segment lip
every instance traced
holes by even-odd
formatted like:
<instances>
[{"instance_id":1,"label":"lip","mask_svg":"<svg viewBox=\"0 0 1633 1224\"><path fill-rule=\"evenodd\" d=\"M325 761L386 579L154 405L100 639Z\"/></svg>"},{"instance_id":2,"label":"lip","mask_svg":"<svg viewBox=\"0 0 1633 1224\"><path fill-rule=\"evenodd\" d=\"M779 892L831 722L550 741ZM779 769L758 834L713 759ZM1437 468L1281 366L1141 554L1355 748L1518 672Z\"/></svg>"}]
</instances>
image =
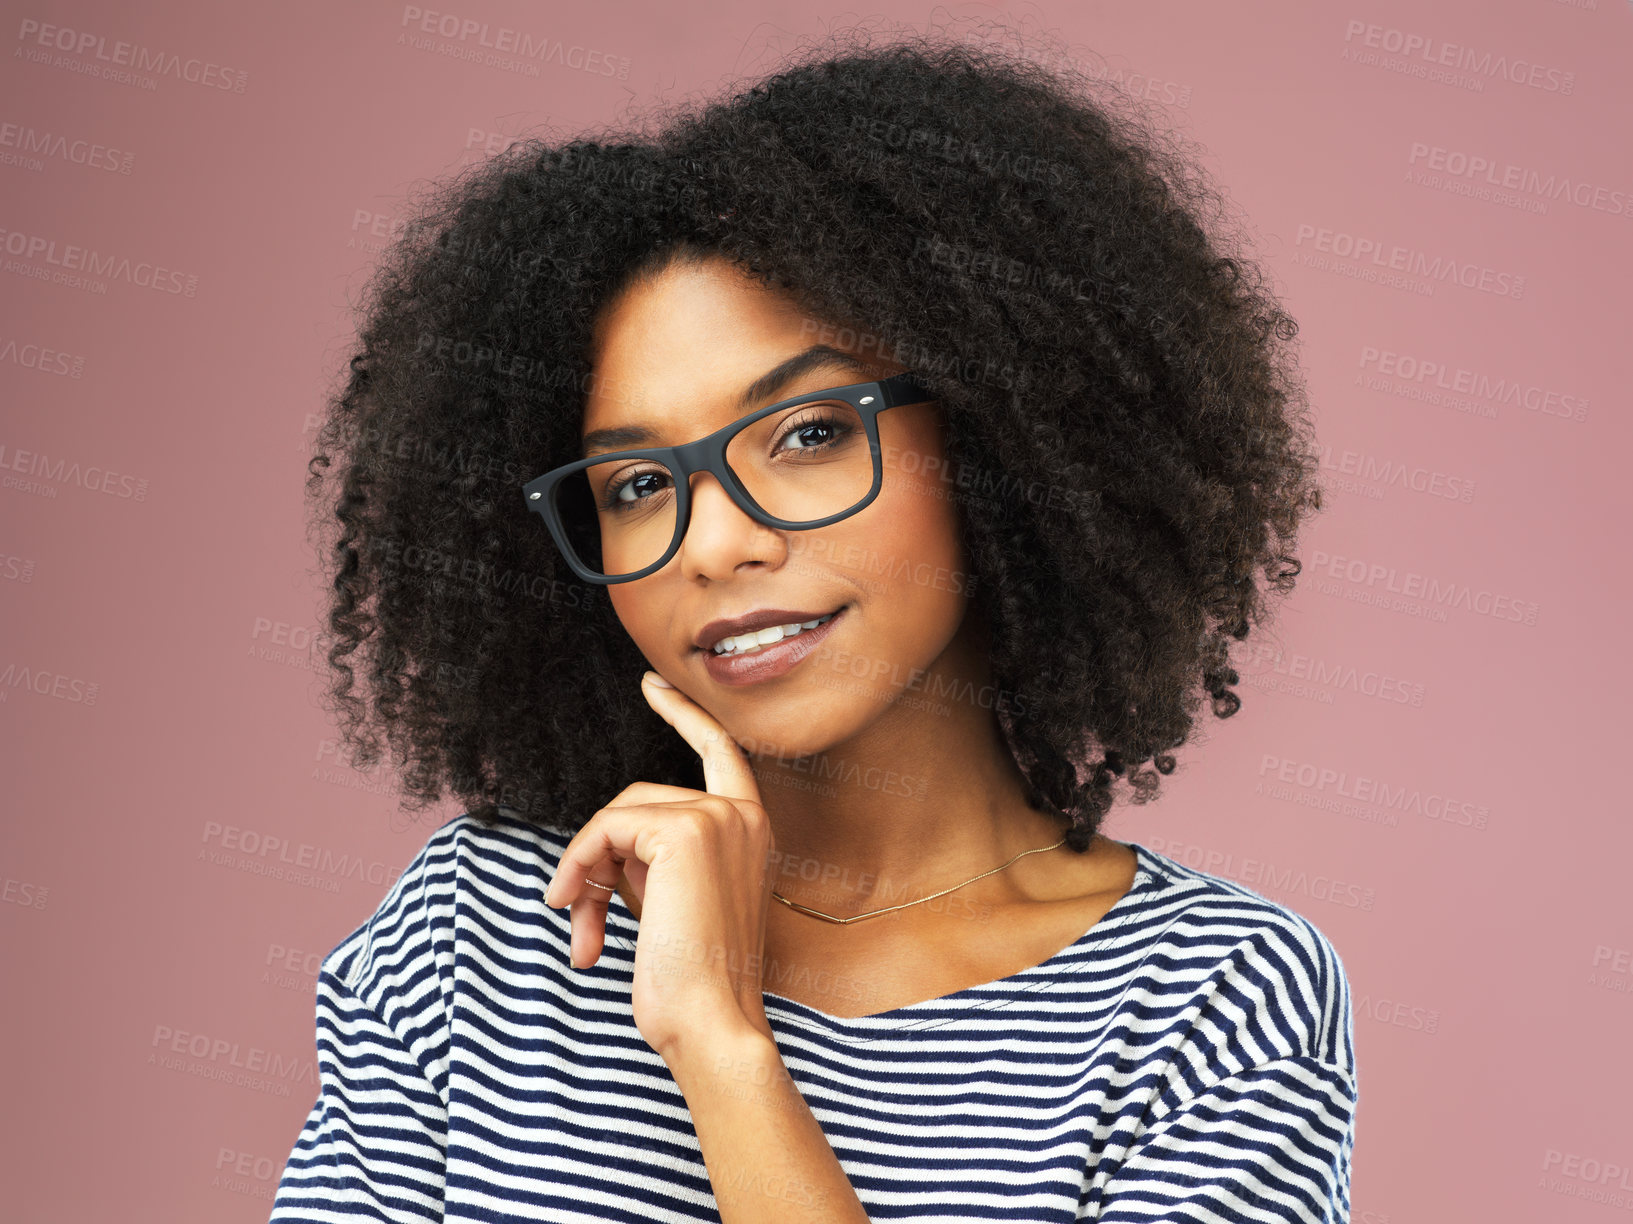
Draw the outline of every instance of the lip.
<instances>
[{"instance_id":1,"label":"lip","mask_svg":"<svg viewBox=\"0 0 1633 1224\"><path fill-rule=\"evenodd\" d=\"M742 656L718 656L710 649L700 650L705 668L712 679L723 685L735 687L763 682L784 675L815 649L844 618L850 604L840 606L826 623ZM787 621L773 620L771 624L793 623L797 619L809 620L828 614L819 612L814 614L791 615Z\"/></svg>"},{"instance_id":2,"label":"lip","mask_svg":"<svg viewBox=\"0 0 1633 1224\"><path fill-rule=\"evenodd\" d=\"M713 620L701 627L692 644L700 651L711 651L713 646L725 637L742 635L748 632L773 626L804 622L826 615L835 608L815 611L800 611L772 608L756 610L743 616Z\"/></svg>"}]
</instances>

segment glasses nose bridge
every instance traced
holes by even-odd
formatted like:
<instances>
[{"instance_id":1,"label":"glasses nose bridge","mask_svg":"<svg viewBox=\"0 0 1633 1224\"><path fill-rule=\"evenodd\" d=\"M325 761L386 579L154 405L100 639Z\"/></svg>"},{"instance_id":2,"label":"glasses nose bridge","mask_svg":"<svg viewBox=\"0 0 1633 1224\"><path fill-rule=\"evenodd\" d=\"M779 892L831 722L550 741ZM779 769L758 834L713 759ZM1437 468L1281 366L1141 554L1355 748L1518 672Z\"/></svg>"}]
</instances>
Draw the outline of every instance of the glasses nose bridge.
<instances>
[{"instance_id":1,"label":"glasses nose bridge","mask_svg":"<svg viewBox=\"0 0 1633 1224\"><path fill-rule=\"evenodd\" d=\"M721 475L706 467L701 467L687 475L688 493L687 521L684 525L681 540L682 545L690 534L698 512L700 502L698 481L702 478L716 486L705 500L711 504L717 498L735 513L749 520L757 529L768 529L766 524L761 523L744 507L739 505Z\"/></svg>"}]
</instances>

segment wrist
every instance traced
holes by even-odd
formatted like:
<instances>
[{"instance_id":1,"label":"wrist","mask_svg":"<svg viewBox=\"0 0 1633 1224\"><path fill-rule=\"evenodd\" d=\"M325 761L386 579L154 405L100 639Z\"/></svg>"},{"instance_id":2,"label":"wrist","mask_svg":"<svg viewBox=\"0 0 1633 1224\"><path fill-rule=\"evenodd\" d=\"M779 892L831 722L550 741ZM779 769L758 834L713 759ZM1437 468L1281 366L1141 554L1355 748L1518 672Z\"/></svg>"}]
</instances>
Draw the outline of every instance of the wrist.
<instances>
[{"instance_id":1,"label":"wrist","mask_svg":"<svg viewBox=\"0 0 1633 1224\"><path fill-rule=\"evenodd\" d=\"M709 1029L683 1041L678 1041L661 1054L684 1095L712 1085L763 1084L786 1073L779 1050L770 1033L746 1022L741 1026Z\"/></svg>"}]
</instances>

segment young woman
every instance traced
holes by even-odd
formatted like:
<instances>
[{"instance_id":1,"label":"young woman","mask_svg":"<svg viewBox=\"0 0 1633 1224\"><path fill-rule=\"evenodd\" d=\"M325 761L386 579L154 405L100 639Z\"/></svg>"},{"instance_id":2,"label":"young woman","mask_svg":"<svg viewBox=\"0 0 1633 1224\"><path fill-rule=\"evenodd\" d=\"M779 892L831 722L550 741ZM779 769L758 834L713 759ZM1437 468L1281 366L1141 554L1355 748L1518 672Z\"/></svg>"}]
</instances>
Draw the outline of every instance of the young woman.
<instances>
[{"instance_id":1,"label":"young woman","mask_svg":"<svg viewBox=\"0 0 1633 1224\"><path fill-rule=\"evenodd\" d=\"M316 996L321 1087L280 1183L273 1220L828 1221L1347 1220L1356 1084L1349 991L1340 957L1312 923L1254 892L1098 832L1121 780L1145 803L1192 734L1203 693L1219 718L1238 708L1228 650L1292 583L1297 524L1320 503L1300 388L1283 345L1297 330L1253 274L1200 226L1211 198L1150 133L1069 77L975 45L917 38L814 54L649 136L517 145L435 199L384 266L314 462L313 492L333 514L334 699L363 765L377 760L383 729L422 805L452 789L466 810L437 829L374 914L325 958Z\"/></svg>"}]
</instances>

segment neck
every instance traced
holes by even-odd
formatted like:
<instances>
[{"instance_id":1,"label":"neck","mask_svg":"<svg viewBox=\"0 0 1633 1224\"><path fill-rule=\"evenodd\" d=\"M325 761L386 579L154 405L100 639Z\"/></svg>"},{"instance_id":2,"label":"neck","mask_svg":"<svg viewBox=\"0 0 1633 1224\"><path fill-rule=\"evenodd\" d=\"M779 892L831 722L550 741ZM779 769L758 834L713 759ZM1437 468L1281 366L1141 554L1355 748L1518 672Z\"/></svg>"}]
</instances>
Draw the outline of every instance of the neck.
<instances>
[{"instance_id":1,"label":"neck","mask_svg":"<svg viewBox=\"0 0 1633 1224\"><path fill-rule=\"evenodd\" d=\"M1006 747L995 704L1014 697L992 691L983 634L967 625L930 669L923 684L901 694L861 732L823 752L791 760L769 756L753 757L753 767L779 850L770 885L787 898L841 917L917 899L999 866L1020 852L1053 845L1066 833L1062 822L1027 806L1024 779ZM992 898L1013 898L1030 874L1052 857L1042 854L1024 857L1008 869L969 886Z\"/></svg>"}]
</instances>

